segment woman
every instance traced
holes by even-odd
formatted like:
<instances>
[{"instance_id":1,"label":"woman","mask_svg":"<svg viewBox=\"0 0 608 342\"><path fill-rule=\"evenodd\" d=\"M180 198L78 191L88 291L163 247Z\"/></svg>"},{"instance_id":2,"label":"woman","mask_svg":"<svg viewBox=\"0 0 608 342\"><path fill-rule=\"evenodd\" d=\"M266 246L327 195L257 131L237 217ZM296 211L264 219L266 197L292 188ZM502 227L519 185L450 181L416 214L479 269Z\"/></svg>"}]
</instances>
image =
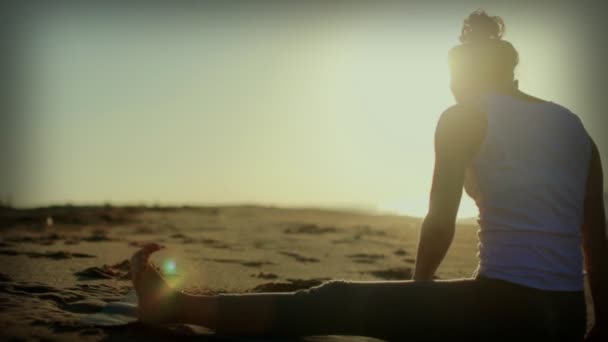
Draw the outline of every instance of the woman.
<instances>
[{"instance_id":1,"label":"woman","mask_svg":"<svg viewBox=\"0 0 608 342\"><path fill-rule=\"evenodd\" d=\"M510 43L501 39L504 28L502 20L477 10L465 20L460 39L462 44L450 50L451 88L457 103L442 114L437 126L435 140L436 161L430 198L430 208L422 227L413 281L373 282L331 281L310 289L289 293L238 294L210 296L193 296L172 290L149 262L149 255L162 247L151 243L132 257L133 283L138 294L140 319L145 322L177 322L204 325L224 334L263 335L314 335L329 334L362 335L399 340L446 340L452 338L489 341L504 340L574 341L583 339L586 327L586 313L583 286L583 258L580 247L582 243L595 309L595 324L587 340L605 340L608 327L608 254L605 226L602 171L597 149L576 115L559 105L536 98L519 91L513 75L519 56ZM479 207L479 266L473 278L447 281L433 281L433 277L452 241L463 186Z\"/></svg>"}]
</instances>

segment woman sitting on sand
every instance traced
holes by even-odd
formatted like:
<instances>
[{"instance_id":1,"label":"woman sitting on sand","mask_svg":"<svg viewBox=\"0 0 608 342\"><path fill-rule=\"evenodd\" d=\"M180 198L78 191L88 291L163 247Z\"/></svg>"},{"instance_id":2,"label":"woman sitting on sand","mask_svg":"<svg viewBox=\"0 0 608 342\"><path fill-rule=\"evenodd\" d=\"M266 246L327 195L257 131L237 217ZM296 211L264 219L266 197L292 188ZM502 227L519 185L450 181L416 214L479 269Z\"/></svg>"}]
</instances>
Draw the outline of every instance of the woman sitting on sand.
<instances>
[{"instance_id":1,"label":"woman sitting on sand","mask_svg":"<svg viewBox=\"0 0 608 342\"><path fill-rule=\"evenodd\" d=\"M139 320L151 323L185 323L201 325L229 335L358 335L400 340L494 340L581 341L586 331L582 244L595 310L595 324L586 340L608 341L608 254L603 196L603 178L598 151L577 116L560 105L533 97L519 90L513 76L519 55L510 43L501 39L505 25L499 17L491 17L477 10L465 20L460 39L462 43L448 51L452 91L457 103L443 113L437 125L435 140L436 161L430 198L430 208L422 226L413 280L372 282L331 281L310 289L287 293L233 294L194 296L172 289L148 261L150 254L162 247L153 243L136 252L132 259L133 283L139 297ZM472 279L433 281L434 275L452 241L463 186L479 207L479 265Z\"/></svg>"}]
</instances>

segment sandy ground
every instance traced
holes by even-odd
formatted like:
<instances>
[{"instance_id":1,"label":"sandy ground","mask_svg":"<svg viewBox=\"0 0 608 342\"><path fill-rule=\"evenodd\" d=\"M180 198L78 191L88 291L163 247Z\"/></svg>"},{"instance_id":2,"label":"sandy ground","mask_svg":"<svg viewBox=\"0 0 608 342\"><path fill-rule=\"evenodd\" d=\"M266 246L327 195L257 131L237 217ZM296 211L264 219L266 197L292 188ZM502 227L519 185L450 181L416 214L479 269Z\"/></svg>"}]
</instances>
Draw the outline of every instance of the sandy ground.
<instances>
[{"instance_id":1,"label":"sandy ground","mask_svg":"<svg viewBox=\"0 0 608 342\"><path fill-rule=\"evenodd\" d=\"M137 339L158 340L226 340L212 335L203 336L195 326L144 327L136 323L120 327L97 327L81 323L81 318L101 310L107 303L119 300L132 290L128 272L128 259L138 246L147 241L160 242L168 248L154 255L154 262L169 274L174 286L192 292L288 291L312 286L329 279L378 280L409 279L414 265L420 219L406 217L310 209L286 209L249 206L232 207L192 208L58 207L30 210L0 209L0 339L29 340L98 340L117 341ZM472 224L459 224L457 229L455 241L438 273L441 279L469 277L476 266L477 227ZM307 340L352 340L351 338L327 337Z\"/></svg>"}]
</instances>

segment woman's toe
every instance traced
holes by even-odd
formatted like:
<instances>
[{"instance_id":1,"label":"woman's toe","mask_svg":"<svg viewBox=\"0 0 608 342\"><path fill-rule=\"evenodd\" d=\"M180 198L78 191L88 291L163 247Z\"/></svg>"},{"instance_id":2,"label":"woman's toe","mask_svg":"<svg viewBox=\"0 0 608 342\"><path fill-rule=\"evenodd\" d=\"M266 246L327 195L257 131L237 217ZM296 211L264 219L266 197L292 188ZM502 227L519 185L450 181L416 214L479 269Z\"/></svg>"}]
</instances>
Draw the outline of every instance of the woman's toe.
<instances>
[{"instance_id":1,"label":"woman's toe","mask_svg":"<svg viewBox=\"0 0 608 342\"><path fill-rule=\"evenodd\" d=\"M149 258L151 254L165 247L155 243L151 243L146 245L136 252L133 255L131 259L131 272L134 276L138 274L142 271L146 269L149 263Z\"/></svg>"}]
</instances>

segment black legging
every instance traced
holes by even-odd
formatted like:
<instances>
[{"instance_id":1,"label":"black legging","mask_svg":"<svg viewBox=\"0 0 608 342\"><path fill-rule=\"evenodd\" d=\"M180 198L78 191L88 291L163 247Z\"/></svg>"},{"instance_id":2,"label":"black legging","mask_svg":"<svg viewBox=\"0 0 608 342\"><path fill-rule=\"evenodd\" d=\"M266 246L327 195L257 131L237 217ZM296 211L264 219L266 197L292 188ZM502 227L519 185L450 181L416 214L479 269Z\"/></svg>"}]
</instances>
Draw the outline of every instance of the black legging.
<instances>
[{"instance_id":1,"label":"black legging","mask_svg":"<svg viewBox=\"0 0 608 342\"><path fill-rule=\"evenodd\" d=\"M256 294L252 296L273 296L273 318L265 328L267 335L352 335L376 337L392 341L529 341L581 341L586 329L586 312L584 292L548 291L535 289L500 280L479 276L475 279L466 279L426 282L399 281L391 282L365 282L331 281L306 290L281 294ZM220 295L219 332L230 331L230 321L248 317L222 317L221 312L224 307L230 312L238 311L240 295Z\"/></svg>"}]
</instances>

